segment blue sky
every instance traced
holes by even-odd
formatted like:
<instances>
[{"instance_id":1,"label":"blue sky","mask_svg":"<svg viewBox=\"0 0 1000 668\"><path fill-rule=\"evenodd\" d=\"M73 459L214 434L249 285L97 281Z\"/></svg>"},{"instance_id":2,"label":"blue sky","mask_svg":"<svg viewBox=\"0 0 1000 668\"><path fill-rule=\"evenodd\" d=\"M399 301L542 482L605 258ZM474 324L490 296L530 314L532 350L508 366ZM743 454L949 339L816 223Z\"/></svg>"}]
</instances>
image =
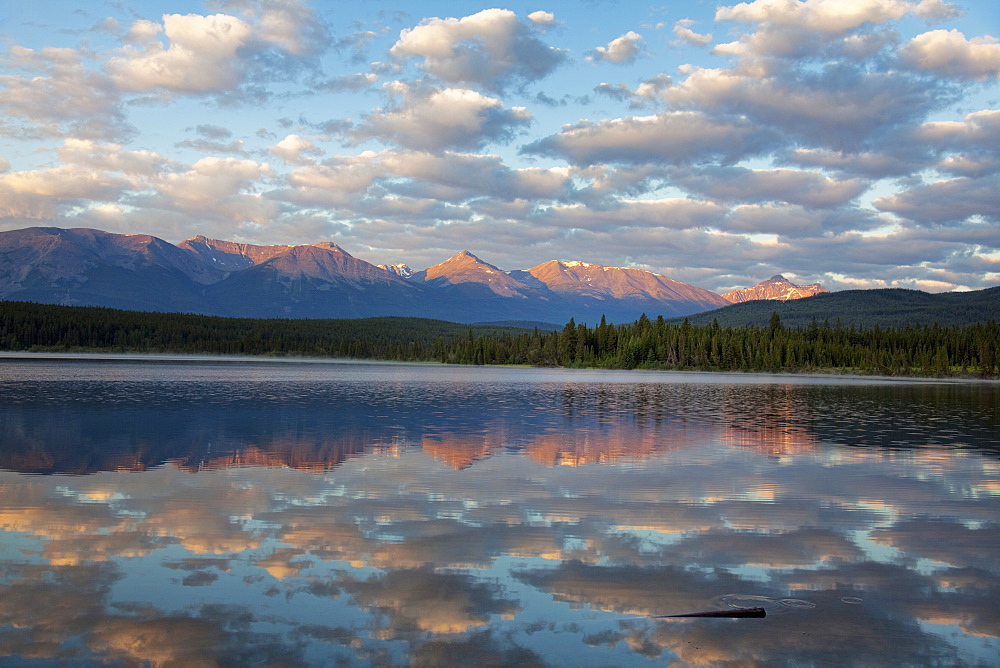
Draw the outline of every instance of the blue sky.
<instances>
[{"instance_id":1,"label":"blue sky","mask_svg":"<svg viewBox=\"0 0 1000 668\"><path fill-rule=\"evenodd\" d=\"M639 267L719 292L756 283L778 272L797 282L820 282L830 289L905 287L935 292L1000 285L1000 15L993 0L758 0L743 3L523 2L476 6L466 2L363 3L256 0L85 3L45 0L0 7L0 230L40 225L151 234L175 243L198 234L253 244L335 242L355 256L377 264L403 262L421 270L465 248L504 270L525 269L554 258Z\"/></svg>"}]
</instances>

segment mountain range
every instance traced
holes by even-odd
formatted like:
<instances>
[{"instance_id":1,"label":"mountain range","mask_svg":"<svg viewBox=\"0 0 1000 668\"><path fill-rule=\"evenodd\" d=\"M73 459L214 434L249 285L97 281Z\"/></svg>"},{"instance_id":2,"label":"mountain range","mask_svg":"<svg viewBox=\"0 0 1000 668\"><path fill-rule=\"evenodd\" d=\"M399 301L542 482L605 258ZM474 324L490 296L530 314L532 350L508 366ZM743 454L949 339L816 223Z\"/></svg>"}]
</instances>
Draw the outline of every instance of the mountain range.
<instances>
[{"instance_id":1,"label":"mountain range","mask_svg":"<svg viewBox=\"0 0 1000 668\"><path fill-rule=\"evenodd\" d=\"M253 318L355 318L381 316L418 316L466 323L509 320L564 323L570 319L595 325L604 315L611 322L632 322L642 315L672 317L688 315L727 306L730 302L713 292L644 270L553 260L525 270L504 271L465 250L426 270L414 271L404 264L377 266L354 257L334 243L258 246L196 236L176 245L149 235L122 235L95 230L38 227L0 232L0 299L54 304L99 306L140 311L180 312Z\"/></svg>"}]
</instances>

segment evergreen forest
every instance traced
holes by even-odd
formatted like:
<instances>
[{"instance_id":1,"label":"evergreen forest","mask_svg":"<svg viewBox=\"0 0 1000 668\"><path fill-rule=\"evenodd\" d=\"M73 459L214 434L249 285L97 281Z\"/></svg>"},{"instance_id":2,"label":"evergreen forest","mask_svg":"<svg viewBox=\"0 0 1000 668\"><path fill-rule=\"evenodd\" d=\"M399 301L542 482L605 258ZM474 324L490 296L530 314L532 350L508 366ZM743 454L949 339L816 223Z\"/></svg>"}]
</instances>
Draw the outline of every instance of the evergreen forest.
<instances>
[{"instance_id":1,"label":"evergreen forest","mask_svg":"<svg viewBox=\"0 0 1000 668\"><path fill-rule=\"evenodd\" d=\"M903 376L964 377L996 378L1000 372L1000 326L994 321L962 325L931 325L863 328L813 320L805 327L787 327L776 310L767 324L724 327L714 320L708 324L673 323L644 316L630 325L601 322L594 328L571 320L560 329L525 328L498 324L472 326L430 319L381 317L353 320L238 319L184 314L135 312L95 307L73 307L21 302L0 302L0 351L165 353L339 358L484 365L526 365L588 368L774 372L811 372Z\"/></svg>"}]
</instances>

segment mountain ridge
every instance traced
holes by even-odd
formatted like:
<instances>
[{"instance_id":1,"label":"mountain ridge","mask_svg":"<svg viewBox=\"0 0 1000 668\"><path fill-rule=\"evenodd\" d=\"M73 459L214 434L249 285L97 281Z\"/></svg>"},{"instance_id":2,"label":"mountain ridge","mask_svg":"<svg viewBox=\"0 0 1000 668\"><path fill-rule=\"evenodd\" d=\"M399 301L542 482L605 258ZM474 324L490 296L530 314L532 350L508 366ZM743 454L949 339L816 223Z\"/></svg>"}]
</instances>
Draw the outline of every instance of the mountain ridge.
<instances>
[{"instance_id":1,"label":"mountain ridge","mask_svg":"<svg viewBox=\"0 0 1000 668\"><path fill-rule=\"evenodd\" d=\"M194 236L176 245L150 235L125 235L84 228L35 227L0 233L0 299L239 317L350 318L389 316L429 317L464 323L509 320L561 323L573 318L580 322L597 322L603 315L611 322L632 322L644 313L651 316L692 314L727 303L714 293L648 271L575 262L551 261L527 270L504 271L466 251L419 273L401 264L378 267L353 256L333 242L285 246L260 246Z\"/></svg>"}]
</instances>

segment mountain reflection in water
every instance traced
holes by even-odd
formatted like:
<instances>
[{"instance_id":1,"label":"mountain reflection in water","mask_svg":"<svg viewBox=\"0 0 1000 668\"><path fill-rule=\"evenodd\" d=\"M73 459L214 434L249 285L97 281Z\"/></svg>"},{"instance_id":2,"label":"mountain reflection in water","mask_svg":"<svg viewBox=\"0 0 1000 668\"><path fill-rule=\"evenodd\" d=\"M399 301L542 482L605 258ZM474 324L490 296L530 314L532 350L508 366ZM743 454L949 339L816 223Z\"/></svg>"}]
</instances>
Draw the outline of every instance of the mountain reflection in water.
<instances>
[{"instance_id":1,"label":"mountain reflection in water","mask_svg":"<svg viewBox=\"0 0 1000 668\"><path fill-rule=\"evenodd\" d=\"M661 664L995 665L1000 649L1000 387L986 383L949 383L389 365L3 359L0 366L0 653L0 662L329 665L340 662L382 665L636 665ZM658 619L653 616L738 607L740 602L768 608L765 619Z\"/></svg>"}]
</instances>

